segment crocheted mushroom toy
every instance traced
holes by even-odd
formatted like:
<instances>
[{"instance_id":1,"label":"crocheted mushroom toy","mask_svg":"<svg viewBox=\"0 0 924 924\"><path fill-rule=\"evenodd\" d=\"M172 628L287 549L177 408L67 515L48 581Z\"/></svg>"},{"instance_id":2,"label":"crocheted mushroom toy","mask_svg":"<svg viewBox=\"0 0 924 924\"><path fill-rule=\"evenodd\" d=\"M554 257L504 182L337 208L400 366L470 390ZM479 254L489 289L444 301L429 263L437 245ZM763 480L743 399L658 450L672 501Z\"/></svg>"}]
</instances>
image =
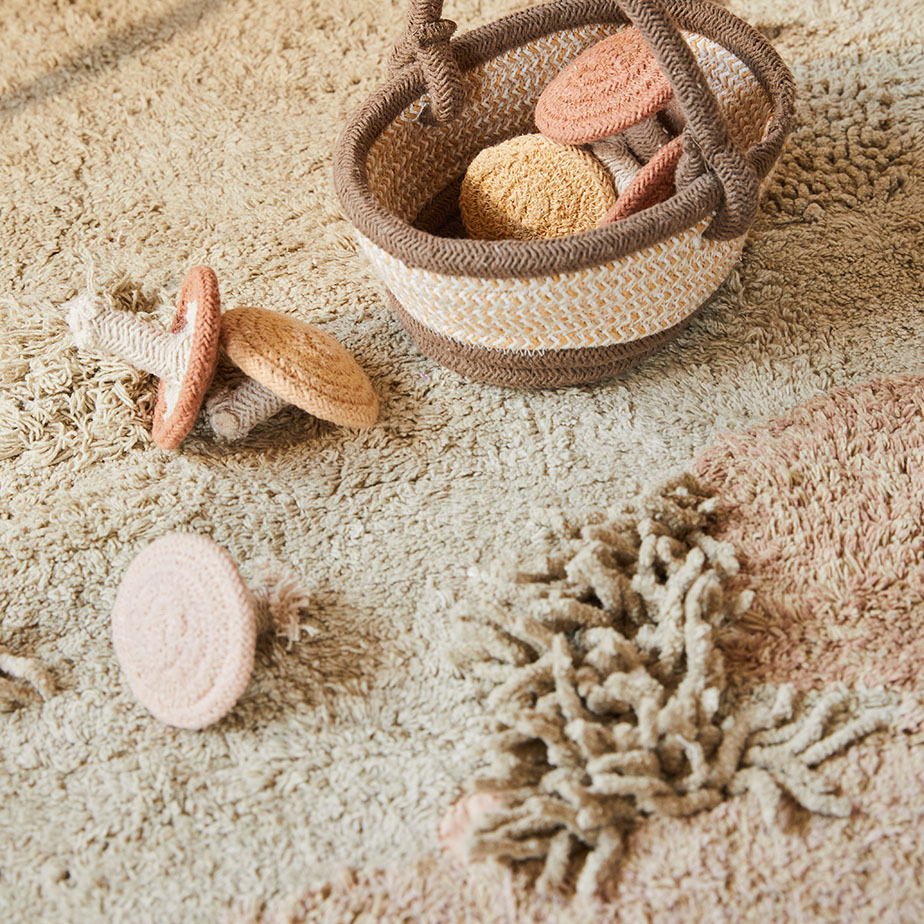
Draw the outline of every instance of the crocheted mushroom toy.
<instances>
[{"instance_id":1,"label":"crocheted mushroom toy","mask_svg":"<svg viewBox=\"0 0 924 924\"><path fill-rule=\"evenodd\" d=\"M171 532L152 543L133 560L122 579L111 614L114 649L133 694L157 719L171 726L197 730L214 723L230 711L248 684L254 662L256 635L273 630L294 642L299 634L298 613L307 604L307 595L299 586L296 578L276 562L263 563L261 581L252 592L246 585L228 551L206 536Z\"/></svg>"},{"instance_id":2,"label":"crocheted mushroom toy","mask_svg":"<svg viewBox=\"0 0 924 924\"><path fill-rule=\"evenodd\" d=\"M537 101L535 116L536 125L543 134L559 142L573 144L589 144L624 132L631 148L641 160L647 160L670 136L655 117L673 97L673 90L642 35L635 28L625 28L590 47L568 64L547 86Z\"/></svg>"},{"instance_id":3,"label":"crocheted mushroom toy","mask_svg":"<svg viewBox=\"0 0 924 924\"><path fill-rule=\"evenodd\" d=\"M625 28L589 48L566 66L541 94L536 107L535 122L541 132L552 140L570 144L588 144L593 152L612 172L617 188L621 193L643 163L647 162L672 137L657 117L672 102L673 90L644 39L635 28ZM679 127L677 113L669 120Z\"/></svg>"},{"instance_id":4,"label":"crocheted mushroom toy","mask_svg":"<svg viewBox=\"0 0 924 924\"><path fill-rule=\"evenodd\" d=\"M289 402L315 416L346 427L367 428L377 420L379 405L369 379L350 354L337 340L314 326L275 312L253 307L238 307L225 313L222 319L220 340L222 349L233 363L250 377L235 389L221 388L208 397L206 408L212 428L216 434L227 439L241 438L259 423L274 415Z\"/></svg>"},{"instance_id":5,"label":"crocheted mushroom toy","mask_svg":"<svg viewBox=\"0 0 924 924\"><path fill-rule=\"evenodd\" d=\"M667 200L674 193L677 167L684 150L684 135L679 135L659 149L651 159L639 170L622 191L617 201L604 218L601 224L605 225Z\"/></svg>"},{"instance_id":6,"label":"crocheted mushroom toy","mask_svg":"<svg viewBox=\"0 0 924 924\"><path fill-rule=\"evenodd\" d=\"M459 202L462 221L470 237L487 240L552 238L589 230L597 226L617 199L612 180L599 160L582 148L555 142L540 134L530 134L513 138L483 150L473 159L462 181Z\"/></svg>"},{"instance_id":7,"label":"crocheted mushroom toy","mask_svg":"<svg viewBox=\"0 0 924 924\"><path fill-rule=\"evenodd\" d=\"M188 272L181 287L176 314L168 332L128 312L115 310L106 299L93 295L78 296L67 303L69 325L80 350L108 352L159 378L152 430L154 442L163 449L177 449L192 428L216 368L219 348L220 302L217 278L208 266L196 266Z\"/></svg>"}]
</instances>

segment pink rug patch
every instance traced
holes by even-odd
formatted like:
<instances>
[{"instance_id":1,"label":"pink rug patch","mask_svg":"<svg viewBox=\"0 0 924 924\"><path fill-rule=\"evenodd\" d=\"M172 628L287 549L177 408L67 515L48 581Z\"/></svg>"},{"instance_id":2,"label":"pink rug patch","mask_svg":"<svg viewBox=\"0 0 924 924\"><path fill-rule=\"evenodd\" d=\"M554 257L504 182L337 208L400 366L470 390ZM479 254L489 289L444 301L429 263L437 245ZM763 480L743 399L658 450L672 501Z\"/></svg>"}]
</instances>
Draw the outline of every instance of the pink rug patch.
<instances>
[{"instance_id":1,"label":"pink rug patch","mask_svg":"<svg viewBox=\"0 0 924 924\"><path fill-rule=\"evenodd\" d=\"M768 426L723 435L695 461L693 472L722 498L724 509L716 535L733 543L742 566L740 583L756 590L754 607L720 640L735 673L758 681L791 682L801 689L821 688L838 681L920 688L924 653L924 377L906 377L835 390L814 399Z\"/></svg>"},{"instance_id":2,"label":"pink rug patch","mask_svg":"<svg viewBox=\"0 0 924 924\"><path fill-rule=\"evenodd\" d=\"M475 820L482 815L495 809L499 803L497 797L489 793L473 793L463 797L450 807L439 824L438 835L441 847L449 854L464 863L467 859L466 840Z\"/></svg>"},{"instance_id":3,"label":"pink rug patch","mask_svg":"<svg viewBox=\"0 0 924 924\"><path fill-rule=\"evenodd\" d=\"M605 902L536 893L528 865L515 872L493 863L460 864L445 853L385 869L345 870L331 881L310 886L261 917L241 915L234 924L345 924L351 922L470 924L675 924L682 922L745 924L828 922L918 922L924 897L924 843L918 835L924 822L921 799L909 798L909 781L919 778L924 734L919 706L911 705L898 735L878 736L833 759L832 774L858 810L848 818L833 820L794 809L785 831L764 824L755 798L740 798L689 818L653 818L631 835L626 855Z\"/></svg>"}]
</instances>

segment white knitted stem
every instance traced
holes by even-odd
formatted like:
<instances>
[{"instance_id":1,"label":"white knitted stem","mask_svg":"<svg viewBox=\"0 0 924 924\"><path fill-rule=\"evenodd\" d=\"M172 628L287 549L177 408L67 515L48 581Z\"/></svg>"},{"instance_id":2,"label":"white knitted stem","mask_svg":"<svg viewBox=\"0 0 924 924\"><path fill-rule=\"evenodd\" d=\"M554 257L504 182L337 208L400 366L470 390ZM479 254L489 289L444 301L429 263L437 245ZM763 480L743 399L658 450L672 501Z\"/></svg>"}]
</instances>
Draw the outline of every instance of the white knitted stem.
<instances>
[{"instance_id":1,"label":"white knitted stem","mask_svg":"<svg viewBox=\"0 0 924 924\"><path fill-rule=\"evenodd\" d=\"M233 389L227 388L216 390L207 400L206 407L210 423L215 434L225 439L232 440L244 437L257 425L278 413L286 404L285 400L255 380L248 378L245 382Z\"/></svg>"},{"instance_id":2,"label":"white knitted stem","mask_svg":"<svg viewBox=\"0 0 924 924\"><path fill-rule=\"evenodd\" d=\"M112 309L104 298L84 294L69 301L67 319L78 349L90 351L102 350L117 356L139 369L163 379L178 381L182 379L189 358L190 338L186 333L170 334L129 312ZM195 315L190 312L189 321Z\"/></svg>"},{"instance_id":3,"label":"white knitted stem","mask_svg":"<svg viewBox=\"0 0 924 924\"><path fill-rule=\"evenodd\" d=\"M638 172L641 166L638 160L632 153L623 135L616 135L600 140L589 145L591 151L609 172L613 181L617 194L621 194L632 179Z\"/></svg>"},{"instance_id":4,"label":"white knitted stem","mask_svg":"<svg viewBox=\"0 0 924 924\"><path fill-rule=\"evenodd\" d=\"M660 123L656 117L652 116L640 123L627 129L622 133L631 151L641 163L646 163L657 151L661 146L670 140L670 136Z\"/></svg>"}]
</instances>

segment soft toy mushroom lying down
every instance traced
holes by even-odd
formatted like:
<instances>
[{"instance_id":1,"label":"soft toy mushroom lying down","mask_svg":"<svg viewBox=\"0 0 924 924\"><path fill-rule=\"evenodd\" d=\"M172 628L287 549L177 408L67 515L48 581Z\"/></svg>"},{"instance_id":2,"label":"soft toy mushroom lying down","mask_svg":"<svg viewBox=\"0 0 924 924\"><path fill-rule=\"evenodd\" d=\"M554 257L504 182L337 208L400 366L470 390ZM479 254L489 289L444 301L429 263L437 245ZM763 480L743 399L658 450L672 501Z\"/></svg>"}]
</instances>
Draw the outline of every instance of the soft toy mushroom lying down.
<instances>
[{"instance_id":1,"label":"soft toy mushroom lying down","mask_svg":"<svg viewBox=\"0 0 924 924\"><path fill-rule=\"evenodd\" d=\"M290 402L315 416L342 426L364 428L371 426L378 417L378 400L366 375L346 349L336 340L316 327L278 313L259 308L239 307L225 313L222 318L220 339L222 350L250 379L235 389L220 389L208 397L207 410L214 433L227 439L236 439L245 435L258 423L272 416Z\"/></svg>"},{"instance_id":2,"label":"soft toy mushroom lying down","mask_svg":"<svg viewBox=\"0 0 924 924\"><path fill-rule=\"evenodd\" d=\"M256 567L258 582L252 591L247 587L228 551L204 535L169 532L149 545L131 562L120 583L112 613L113 645L129 687L140 702L160 721L179 728L201 729L219 720L231 710L248 684L253 667L256 637L272 630L294 642L302 628L297 621L309 598L294 575L277 562L267 561Z\"/></svg>"},{"instance_id":3,"label":"soft toy mushroom lying down","mask_svg":"<svg viewBox=\"0 0 924 924\"><path fill-rule=\"evenodd\" d=\"M535 123L543 134L560 143L587 145L611 173L620 198L608 214L605 223L625 217L668 198L674 190L674 172L683 150L678 134L683 128L684 119L673 97L673 89L641 34L635 28L625 28L590 47L565 67L540 95L535 112Z\"/></svg>"},{"instance_id":4,"label":"soft toy mushroom lying down","mask_svg":"<svg viewBox=\"0 0 924 924\"><path fill-rule=\"evenodd\" d=\"M173 324L168 332L128 312L115 310L107 300L91 294L76 297L66 304L68 322L78 348L82 350L108 352L159 378L153 425L154 443L163 449L177 449L192 428L212 379L218 360L220 316L221 312L217 278L210 268L198 265L188 272L182 284Z\"/></svg>"},{"instance_id":5,"label":"soft toy mushroom lying down","mask_svg":"<svg viewBox=\"0 0 924 924\"><path fill-rule=\"evenodd\" d=\"M359 429L373 425L378 415L378 400L367 377L347 350L333 338L313 326L264 309L236 308L222 316L217 278L209 266L191 268L183 283L173 324L169 333L130 313L115 310L106 299L91 294L76 297L67 303L69 323L78 349L107 351L160 378L153 427L154 442L162 448L176 449L192 429L215 372L220 344L226 354L251 377L236 389L222 389L212 396L207 407L214 432L227 439L239 438L290 403L331 422Z\"/></svg>"}]
</instances>

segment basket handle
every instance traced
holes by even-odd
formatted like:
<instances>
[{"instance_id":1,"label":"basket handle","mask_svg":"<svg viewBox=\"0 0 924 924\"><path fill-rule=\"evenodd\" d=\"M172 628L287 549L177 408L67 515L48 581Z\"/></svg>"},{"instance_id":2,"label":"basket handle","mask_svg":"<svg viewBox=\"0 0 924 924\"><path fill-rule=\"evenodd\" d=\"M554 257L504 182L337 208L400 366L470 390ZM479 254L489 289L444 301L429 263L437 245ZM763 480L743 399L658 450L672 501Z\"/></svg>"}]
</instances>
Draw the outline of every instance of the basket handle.
<instances>
[{"instance_id":1,"label":"basket handle","mask_svg":"<svg viewBox=\"0 0 924 924\"><path fill-rule=\"evenodd\" d=\"M456 23L441 18L443 0L411 0L404 33L392 50L388 66L389 75L415 62L420 64L430 99L429 114L438 122L450 122L460 114L464 103L464 94L461 72L449 40L456 29Z\"/></svg>"},{"instance_id":2,"label":"basket handle","mask_svg":"<svg viewBox=\"0 0 924 924\"><path fill-rule=\"evenodd\" d=\"M722 111L693 54L670 15L663 0L615 0L615 4L643 36L673 88L676 99L687 120L688 136L707 167L713 171L722 187L724 197L706 233L709 238L719 240L736 238L746 233L756 215L759 198L759 177L732 138ZM390 74L416 62L420 65L430 98L429 115L438 122L450 122L461 113L464 99L461 71L450 42L457 24L441 18L443 0L411 0L404 33L393 49L389 61Z\"/></svg>"},{"instance_id":3,"label":"basket handle","mask_svg":"<svg viewBox=\"0 0 924 924\"><path fill-rule=\"evenodd\" d=\"M667 10L663 0L617 0L623 12L642 35L652 50L659 65L673 87L675 97L685 116L690 137L705 163L715 174L724 191L724 197L706 233L710 239L719 240L736 238L746 233L756 215L759 199L759 177L732 138L724 115L693 54Z\"/></svg>"}]
</instances>

